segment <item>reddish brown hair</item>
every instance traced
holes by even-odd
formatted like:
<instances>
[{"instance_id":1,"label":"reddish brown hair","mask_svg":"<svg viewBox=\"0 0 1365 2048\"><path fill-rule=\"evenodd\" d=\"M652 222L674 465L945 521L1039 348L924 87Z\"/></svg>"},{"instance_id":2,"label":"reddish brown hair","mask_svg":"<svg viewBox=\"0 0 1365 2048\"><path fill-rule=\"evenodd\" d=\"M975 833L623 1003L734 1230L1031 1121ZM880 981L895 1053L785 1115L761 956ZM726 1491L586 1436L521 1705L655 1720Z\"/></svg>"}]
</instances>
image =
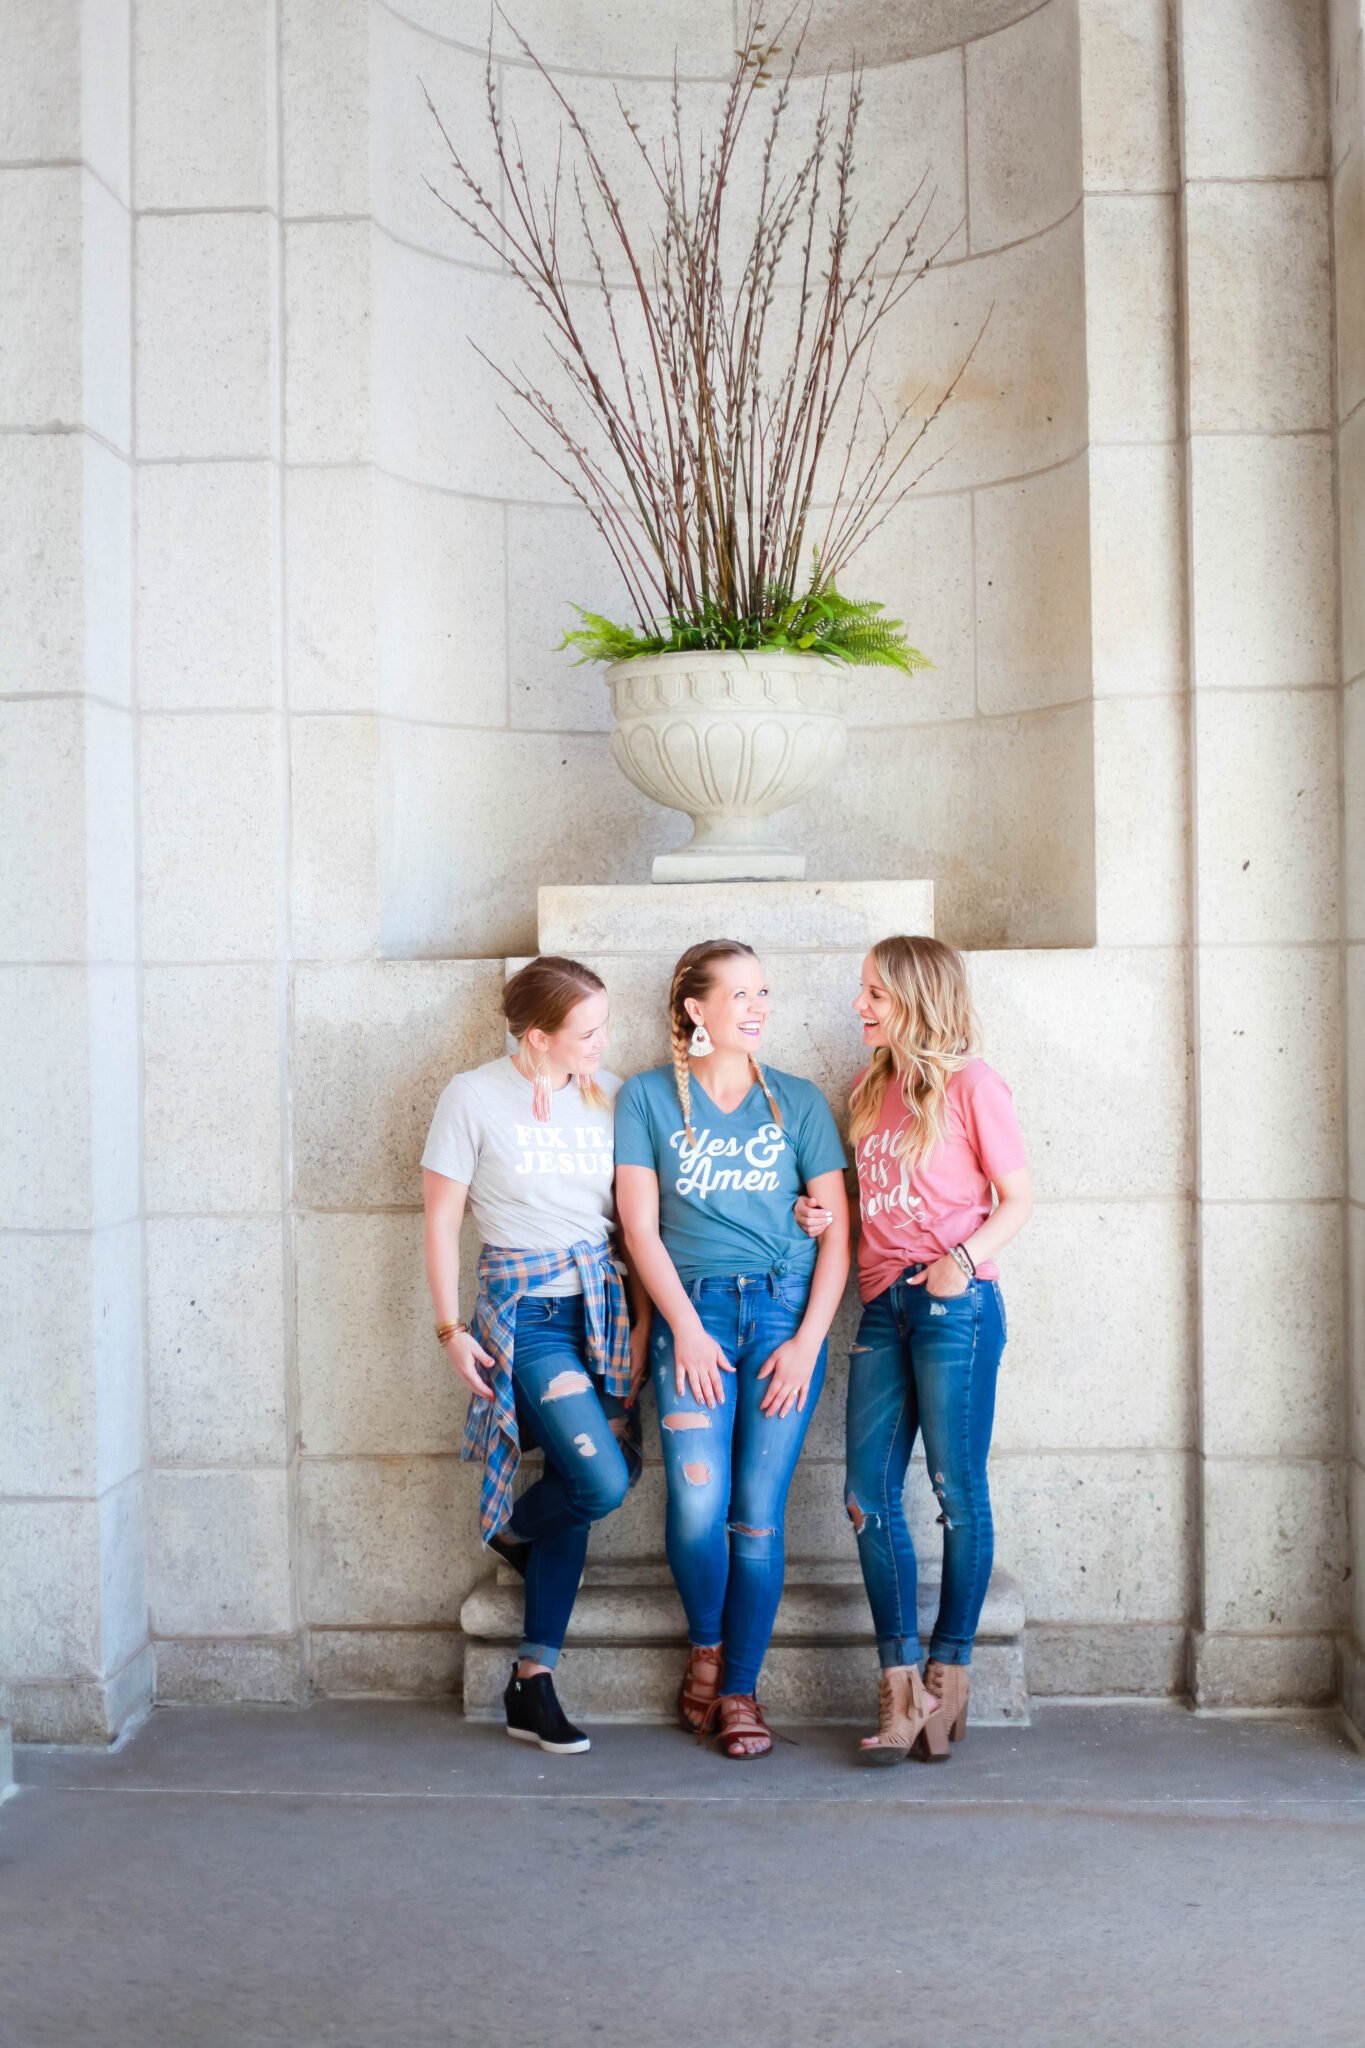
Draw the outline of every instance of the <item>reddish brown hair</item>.
<instances>
[{"instance_id":1,"label":"reddish brown hair","mask_svg":"<svg viewBox=\"0 0 1365 2048\"><path fill-rule=\"evenodd\" d=\"M561 956L539 956L505 981L501 1007L510 1033L520 1044L533 1027L551 1036L562 1027L573 1008L590 995L607 992L601 978L583 963ZM580 1095L596 1107L604 1107L606 1099L594 1080L579 1083Z\"/></svg>"}]
</instances>

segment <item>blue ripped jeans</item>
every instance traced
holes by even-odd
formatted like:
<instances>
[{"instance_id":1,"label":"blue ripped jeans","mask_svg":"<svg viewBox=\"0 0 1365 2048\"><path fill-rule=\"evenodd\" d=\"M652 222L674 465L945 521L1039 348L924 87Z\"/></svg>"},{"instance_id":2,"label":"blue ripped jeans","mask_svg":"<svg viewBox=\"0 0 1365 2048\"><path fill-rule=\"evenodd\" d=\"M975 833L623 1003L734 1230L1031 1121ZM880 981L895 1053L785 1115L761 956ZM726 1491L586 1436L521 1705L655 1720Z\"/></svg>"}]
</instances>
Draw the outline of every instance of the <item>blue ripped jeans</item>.
<instances>
[{"instance_id":1,"label":"blue ripped jeans","mask_svg":"<svg viewBox=\"0 0 1365 2048\"><path fill-rule=\"evenodd\" d=\"M1002 1296L995 1281L973 1281L961 1296L938 1300L902 1277L864 1308L850 1364L847 1406L846 1506L855 1528L882 1668L920 1663L917 1617L917 1565L903 1506L903 1491L916 1436L920 1431L944 1530L941 1598L928 1654L941 1662L968 1665L993 1562L993 1525L986 1468L992 1430L997 1373L1006 1335Z\"/></svg>"},{"instance_id":2,"label":"blue ripped jeans","mask_svg":"<svg viewBox=\"0 0 1365 2048\"><path fill-rule=\"evenodd\" d=\"M545 1455L544 1474L519 1496L501 1534L532 1545L526 1573L524 1635L518 1656L552 1666L557 1662L583 1570L590 1527L621 1504L628 1488L628 1468L611 1423L625 1414L624 1406L589 1370L582 1295L558 1297L522 1296L517 1307L512 1369L519 1433L523 1449L539 1444Z\"/></svg>"},{"instance_id":3,"label":"blue ripped jeans","mask_svg":"<svg viewBox=\"0 0 1365 2048\"><path fill-rule=\"evenodd\" d=\"M698 1280L688 1291L704 1326L737 1370L723 1377L723 1404L709 1410L687 1390L676 1392L673 1332L662 1318L655 1319L653 1361L667 1483L666 1554L686 1612L693 1645L724 1645L723 1691L753 1695L782 1593L785 1566L784 1519L788 1487L825 1377L826 1347L822 1345L802 1411L794 1406L781 1421L760 1411L770 1381L757 1378L760 1367L801 1326L809 1291L808 1276L764 1274Z\"/></svg>"}]
</instances>

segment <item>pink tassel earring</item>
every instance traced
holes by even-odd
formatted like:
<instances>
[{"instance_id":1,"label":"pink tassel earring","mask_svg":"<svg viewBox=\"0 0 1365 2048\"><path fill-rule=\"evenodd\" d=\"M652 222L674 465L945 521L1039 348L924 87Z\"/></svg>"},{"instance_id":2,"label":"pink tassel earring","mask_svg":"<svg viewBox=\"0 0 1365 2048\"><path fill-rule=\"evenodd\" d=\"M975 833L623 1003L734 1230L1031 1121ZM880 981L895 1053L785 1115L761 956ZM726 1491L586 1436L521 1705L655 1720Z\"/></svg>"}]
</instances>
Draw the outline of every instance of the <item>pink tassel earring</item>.
<instances>
[{"instance_id":1,"label":"pink tassel earring","mask_svg":"<svg viewBox=\"0 0 1365 2048\"><path fill-rule=\"evenodd\" d=\"M536 1065L533 1086L533 1115L537 1121L547 1124L551 1122L552 1110L552 1090L550 1070L543 1060Z\"/></svg>"}]
</instances>

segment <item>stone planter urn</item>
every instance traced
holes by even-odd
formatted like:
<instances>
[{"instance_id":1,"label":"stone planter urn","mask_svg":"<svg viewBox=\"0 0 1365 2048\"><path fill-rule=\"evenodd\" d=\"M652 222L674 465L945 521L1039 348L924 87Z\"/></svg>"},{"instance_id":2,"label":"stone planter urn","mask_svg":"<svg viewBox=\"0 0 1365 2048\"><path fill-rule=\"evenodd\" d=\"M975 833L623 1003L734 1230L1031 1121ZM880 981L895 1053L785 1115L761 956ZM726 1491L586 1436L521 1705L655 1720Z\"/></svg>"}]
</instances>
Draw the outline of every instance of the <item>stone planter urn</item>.
<instances>
[{"instance_id":1,"label":"stone planter urn","mask_svg":"<svg viewBox=\"0 0 1365 2048\"><path fill-rule=\"evenodd\" d=\"M611 747L619 768L637 788L662 805L686 812L693 819L694 836L682 849L654 858L653 881L800 880L805 878L805 857L784 848L769 815L797 802L840 764L846 745L842 672L837 666L812 655L757 651L672 652L615 663L607 669L615 720Z\"/></svg>"}]
</instances>

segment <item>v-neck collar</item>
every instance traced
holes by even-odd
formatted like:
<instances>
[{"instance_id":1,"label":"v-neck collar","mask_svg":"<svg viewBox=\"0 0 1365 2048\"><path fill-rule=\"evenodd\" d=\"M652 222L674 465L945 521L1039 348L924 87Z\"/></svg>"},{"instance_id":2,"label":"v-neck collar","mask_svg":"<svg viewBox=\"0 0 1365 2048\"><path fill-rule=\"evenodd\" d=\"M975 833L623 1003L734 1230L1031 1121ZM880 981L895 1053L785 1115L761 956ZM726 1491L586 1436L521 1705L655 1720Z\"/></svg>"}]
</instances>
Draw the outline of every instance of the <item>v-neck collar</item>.
<instances>
[{"instance_id":1,"label":"v-neck collar","mask_svg":"<svg viewBox=\"0 0 1365 2048\"><path fill-rule=\"evenodd\" d=\"M751 1080L750 1088L732 1111L725 1111L713 1098L698 1074L692 1073L691 1079L711 1105L716 1115L725 1118L737 1116L744 1108L759 1085L758 1080Z\"/></svg>"}]
</instances>

